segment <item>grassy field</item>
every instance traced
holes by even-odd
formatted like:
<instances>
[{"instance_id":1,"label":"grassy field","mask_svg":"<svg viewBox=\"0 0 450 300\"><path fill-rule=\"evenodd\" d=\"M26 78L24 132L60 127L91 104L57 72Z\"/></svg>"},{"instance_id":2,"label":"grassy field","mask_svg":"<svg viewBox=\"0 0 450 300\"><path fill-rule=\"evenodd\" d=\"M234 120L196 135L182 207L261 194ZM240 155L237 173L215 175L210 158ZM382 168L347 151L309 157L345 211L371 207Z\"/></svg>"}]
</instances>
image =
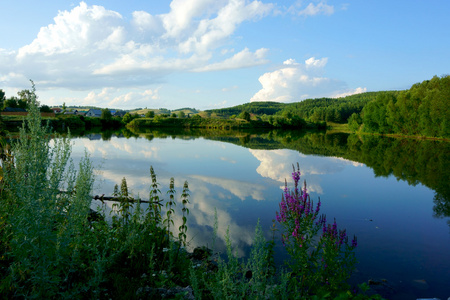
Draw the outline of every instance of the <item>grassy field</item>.
<instances>
[{"instance_id":1,"label":"grassy field","mask_svg":"<svg viewBox=\"0 0 450 300\"><path fill-rule=\"evenodd\" d=\"M344 124L329 122L327 122L328 129L330 129L327 131L336 132L345 132L349 133L352 132L349 128L348 124Z\"/></svg>"}]
</instances>

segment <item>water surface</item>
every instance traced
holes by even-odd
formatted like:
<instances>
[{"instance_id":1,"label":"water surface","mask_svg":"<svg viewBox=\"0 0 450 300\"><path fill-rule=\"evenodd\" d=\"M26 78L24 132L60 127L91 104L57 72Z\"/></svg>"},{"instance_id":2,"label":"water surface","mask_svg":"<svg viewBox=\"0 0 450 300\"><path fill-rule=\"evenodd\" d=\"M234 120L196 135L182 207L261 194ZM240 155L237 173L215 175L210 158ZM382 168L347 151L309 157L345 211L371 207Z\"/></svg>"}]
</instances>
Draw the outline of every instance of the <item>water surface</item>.
<instances>
[{"instance_id":1,"label":"water surface","mask_svg":"<svg viewBox=\"0 0 450 300\"><path fill-rule=\"evenodd\" d=\"M276 132L259 134L239 133L206 135L191 133L166 135L155 131L139 137L126 138L114 136L103 139L98 134L74 139L73 156L80 157L86 149L98 170L94 194L110 194L124 176L132 193L147 200L150 188L149 167L153 166L164 195L170 179L174 176L179 200L183 181L188 180L190 192L190 214L188 218L188 239L191 247L211 245L215 211L217 212L219 228L217 247L223 250L224 237L228 227L233 244L241 257L246 255L252 242L254 229L258 219L270 238L270 227L275 216L286 179L291 183L292 164L298 163L312 199L322 201L322 212L327 214L328 220L336 218L339 228L346 228L349 234L358 236L357 254L359 261L354 280L361 282L370 279L386 279L390 287L387 295L393 299L414 299L418 297L450 297L450 222L448 143L341 135L307 134ZM283 259L282 245L277 244L278 262ZM180 220L176 220L176 226L180 226Z\"/></svg>"}]
</instances>

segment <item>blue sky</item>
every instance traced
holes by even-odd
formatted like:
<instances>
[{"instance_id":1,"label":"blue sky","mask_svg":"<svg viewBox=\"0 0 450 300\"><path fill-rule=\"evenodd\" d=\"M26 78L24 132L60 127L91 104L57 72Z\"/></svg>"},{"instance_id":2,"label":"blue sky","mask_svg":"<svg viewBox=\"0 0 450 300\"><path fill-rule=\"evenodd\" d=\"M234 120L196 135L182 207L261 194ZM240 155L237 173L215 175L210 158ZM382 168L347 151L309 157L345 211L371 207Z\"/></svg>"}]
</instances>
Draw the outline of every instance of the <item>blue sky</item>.
<instances>
[{"instance_id":1,"label":"blue sky","mask_svg":"<svg viewBox=\"0 0 450 300\"><path fill-rule=\"evenodd\" d=\"M138 107L175 109L185 107L208 109L232 106L253 101L297 102L308 98L335 97L367 91L408 89L412 84L449 73L450 67L450 0L396 0L301 1L201 0L146 1L87 0L83 2L44 0L0 1L0 87L8 97L16 95L17 91L30 88L29 78L34 80L40 102L49 105L93 105L103 107L130 109Z\"/></svg>"}]
</instances>

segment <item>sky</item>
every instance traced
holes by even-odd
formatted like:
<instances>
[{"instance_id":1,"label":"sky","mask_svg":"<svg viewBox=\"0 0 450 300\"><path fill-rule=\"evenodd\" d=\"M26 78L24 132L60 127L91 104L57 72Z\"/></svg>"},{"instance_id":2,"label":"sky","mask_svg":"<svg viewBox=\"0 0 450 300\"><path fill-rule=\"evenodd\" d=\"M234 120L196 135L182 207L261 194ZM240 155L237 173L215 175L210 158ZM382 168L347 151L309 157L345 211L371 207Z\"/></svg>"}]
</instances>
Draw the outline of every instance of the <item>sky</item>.
<instances>
[{"instance_id":1,"label":"sky","mask_svg":"<svg viewBox=\"0 0 450 300\"><path fill-rule=\"evenodd\" d=\"M51 106L60 105L94 106L119 109L150 108L163 108L174 109L188 107L202 110L227 107L255 101L299 102L305 99L325 97L338 97L369 91L409 89L412 84L450 73L450 1L446 0L327 0L258 1L244 0L128 0L87 0L80 2L64 0L0 0L0 88L6 92L6 97L17 96L18 91L31 88L30 78L34 82L40 103Z\"/></svg>"}]
</instances>

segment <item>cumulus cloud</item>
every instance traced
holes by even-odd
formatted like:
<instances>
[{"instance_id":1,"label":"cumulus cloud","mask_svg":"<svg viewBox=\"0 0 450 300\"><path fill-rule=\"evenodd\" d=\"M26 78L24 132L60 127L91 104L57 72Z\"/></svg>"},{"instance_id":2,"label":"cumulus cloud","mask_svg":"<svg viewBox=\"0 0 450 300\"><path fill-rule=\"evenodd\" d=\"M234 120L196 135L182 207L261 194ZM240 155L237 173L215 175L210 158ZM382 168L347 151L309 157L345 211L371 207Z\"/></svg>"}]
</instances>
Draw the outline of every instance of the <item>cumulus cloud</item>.
<instances>
[{"instance_id":1,"label":"cumulus cloud","mask_svg":"<svg viewBox=\"0 0 450 300\"><path fill-rule=\"evenodd\" d=\"M293 59L289 59L283 62L283 65L275 71L268 72L259 77L262 88L251 98L251 102L260 101L291 102L301 101L308 98L331 97L345 93L352 93L348 88L345 82L335 79L328 78L324 76L325 67L329 58L316 59L315 56L305 60L303 64L297 62ZM353 93L364 90L363 87L353 91Z\"/></svg>"},{"instance_id":2,"label":"cumulus cloud","mask_svg":"<svg viewBox=\"0 0 450 300\"><path fill-rule=\"evenodd\" d=\"M333 95L332 94L332 98L339 98L348 96L356 94L364 93L367 92L367 88L357 87L359 88L354 89L350 89L346 91L342 92L339 92Z\"/></svg>"},{"instance_id":3,"label":"cumulus cloud","mask_svg":"<svg viewBox=\"0 0 450 300\"><path fill-rule=\"evenodd\" d=\"M130 18L107 8L82 2L70 11L60 11L52 24L41 28L36 38L30 43L15 51L0 50L0 60L2 67L0 74L1 84L13 87L23 87L27 78L33 78L41 89L67 88L73 90L93 90L105 87L140 87L162 82L164 77L175 71L196 72L240 68L265 63L266 49L252 50L245 48L235 53L224 51L217 58L215 53L220 53L224 44L231 38L241 23L259 19L269 14L273 8L273 4L266 4L259 1L233 0L192 0L186 1L172 0L169 13L154 15L145 11L135 11Z\"/></svg>"}]
</instances>

